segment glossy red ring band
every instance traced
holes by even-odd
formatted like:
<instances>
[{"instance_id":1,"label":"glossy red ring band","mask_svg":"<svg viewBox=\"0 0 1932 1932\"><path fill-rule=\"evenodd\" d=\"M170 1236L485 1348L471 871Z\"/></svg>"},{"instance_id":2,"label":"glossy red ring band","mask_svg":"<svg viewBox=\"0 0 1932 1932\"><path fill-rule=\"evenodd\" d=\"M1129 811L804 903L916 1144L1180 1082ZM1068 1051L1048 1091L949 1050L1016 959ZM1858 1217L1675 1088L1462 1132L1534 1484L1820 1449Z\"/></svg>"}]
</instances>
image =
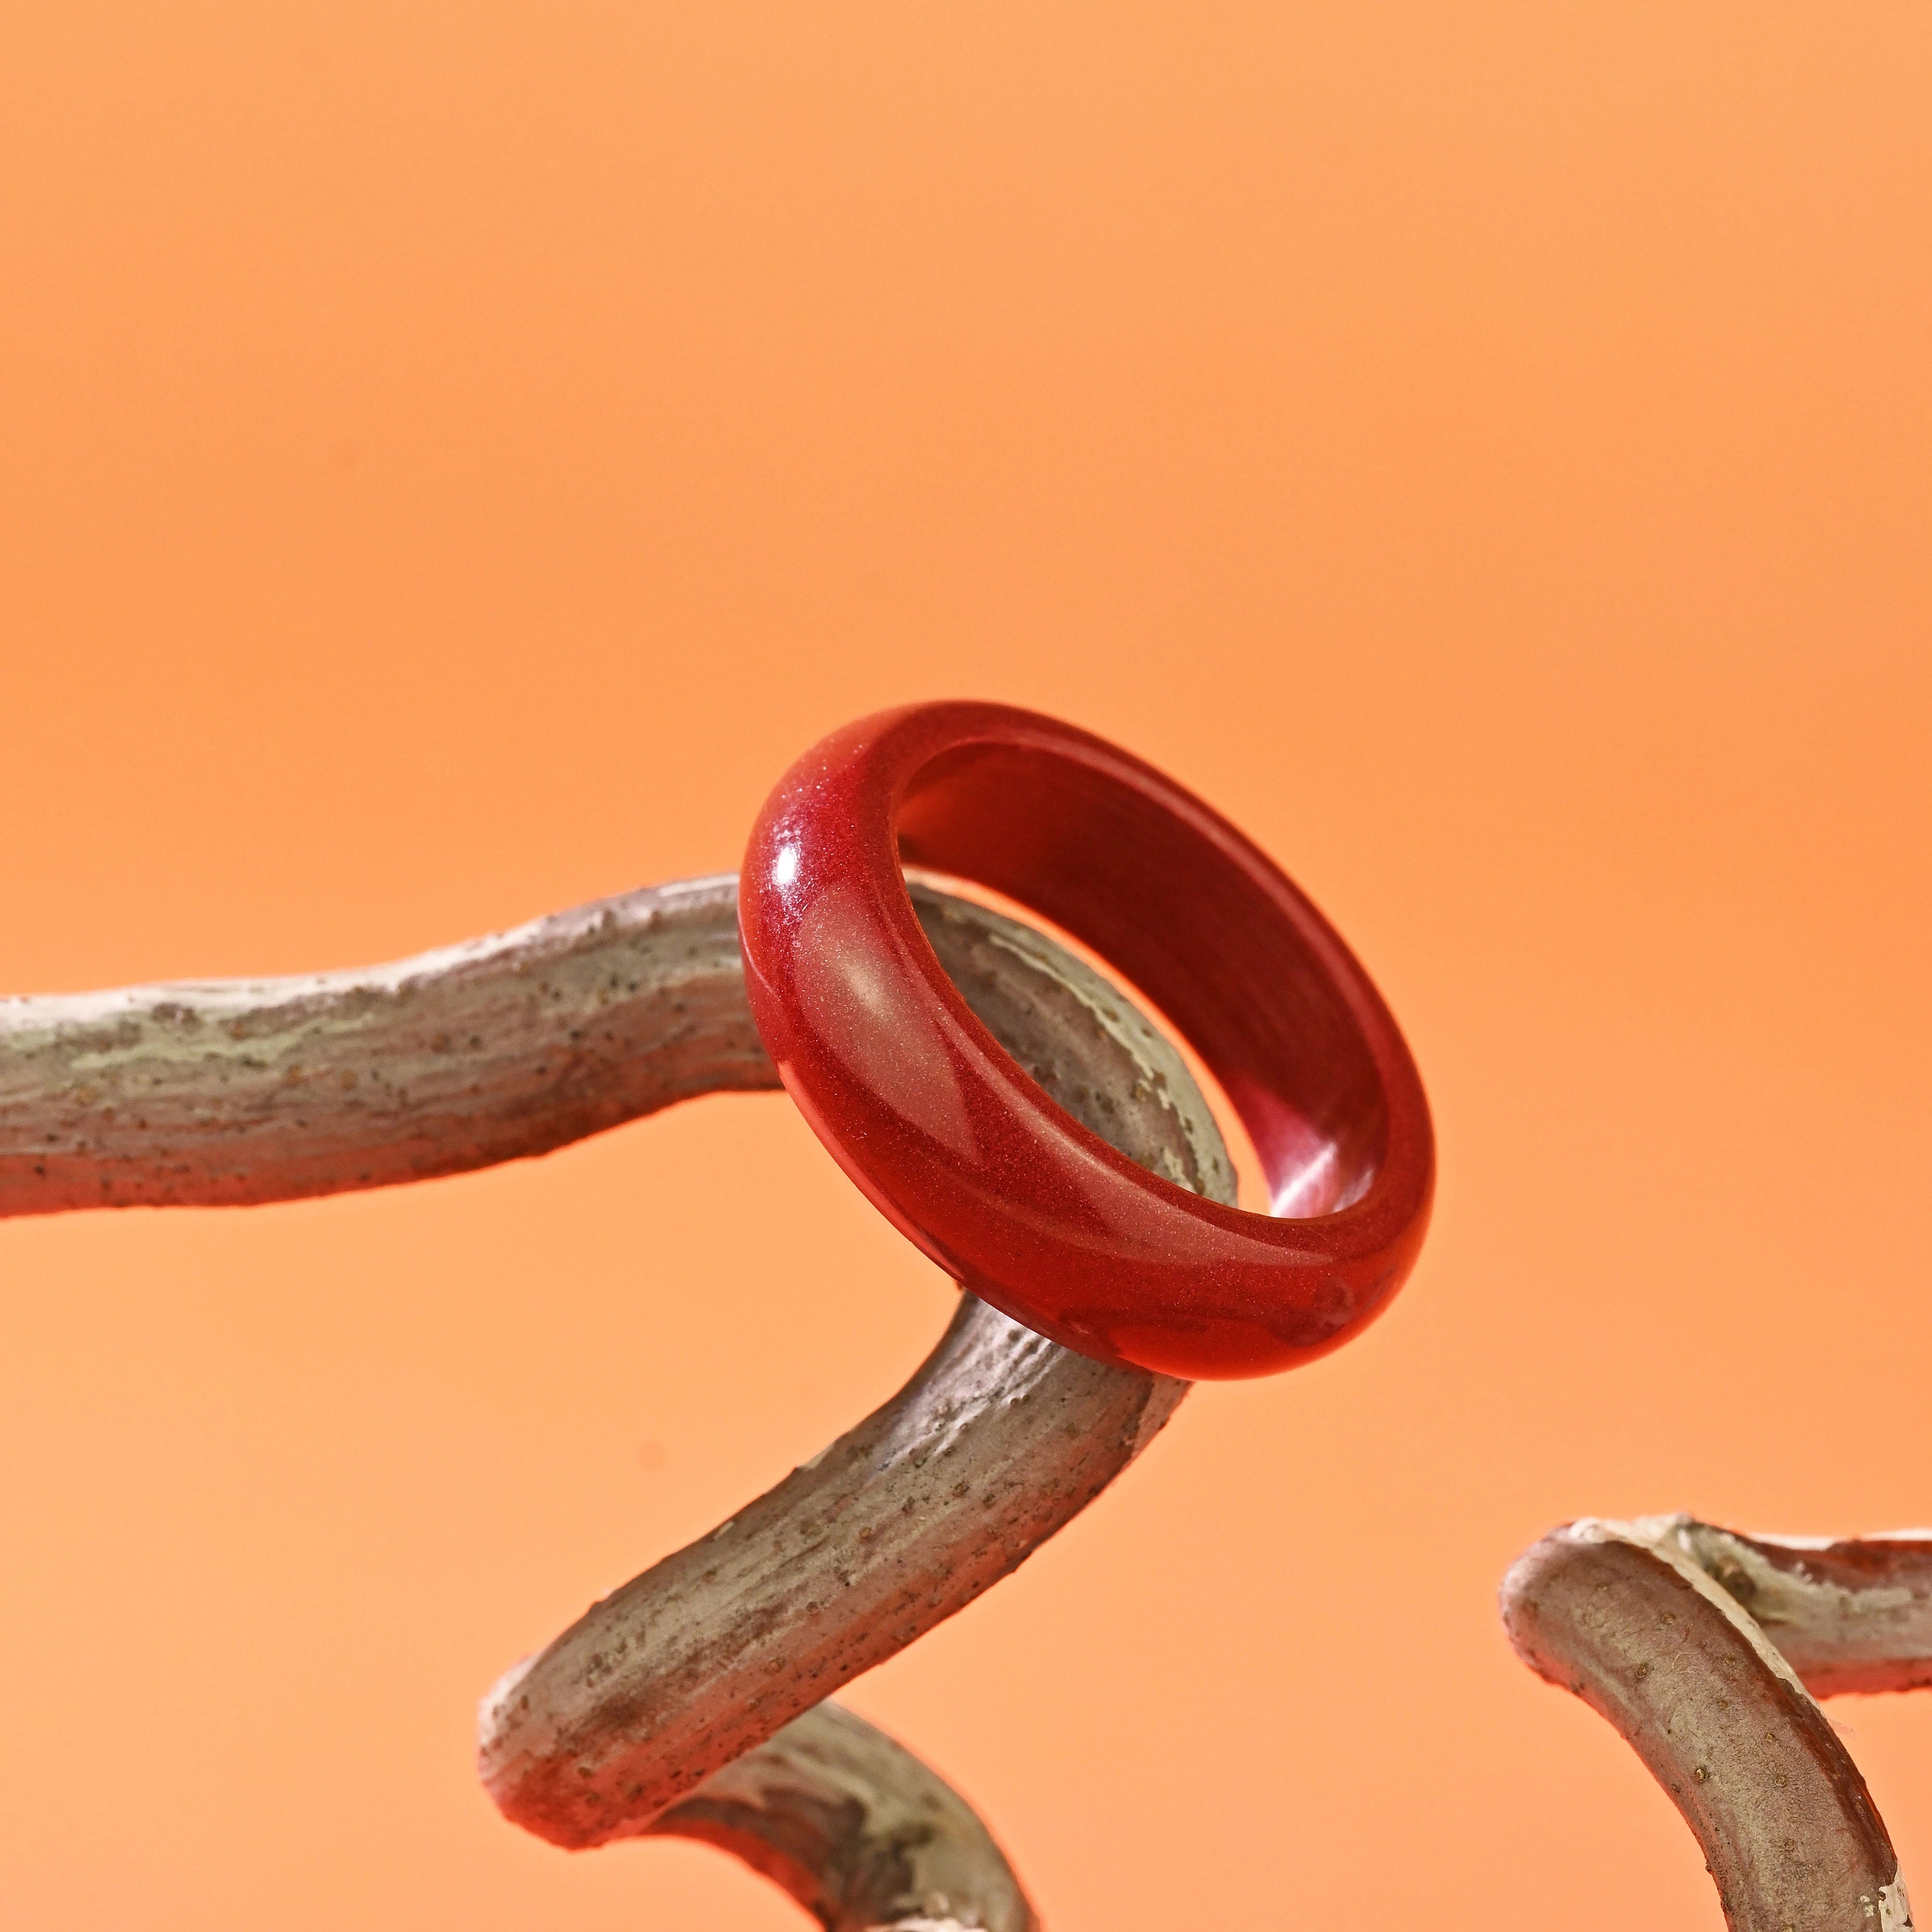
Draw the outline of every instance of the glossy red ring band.
<instances>
[{"instance_id":1,"label":"glossy red ring band","mask_svg":"<svg viewBox=\"0 0 1932 1932\"><path fill-rule=\"evenodd\" d=\"M832 734L800 759L771 794L752 833L740 880L740 926L752 1012L790 1094L844 1169L896 1226L957 1280L1042 1334L1092 1357L1193 1378L1250 1376L1285 1369L1339 1346L1387 1305L1420 1250L1433 1192L1431 1120L1416 1066L1387 1006L1342 940L1296 886L1236 828L1156 770L1102 740L1048 717L991 704L952 701L880 712ZM1218 1079L1253 1141L1270 1184L1273 1216L1227 1208L1157 1178L1116 1153L1052 1102L973 1017L920 932L904 886L901 860L987 885L1054 921L1112 964L1179 1030Z\"/></svg>"}]
</instances>

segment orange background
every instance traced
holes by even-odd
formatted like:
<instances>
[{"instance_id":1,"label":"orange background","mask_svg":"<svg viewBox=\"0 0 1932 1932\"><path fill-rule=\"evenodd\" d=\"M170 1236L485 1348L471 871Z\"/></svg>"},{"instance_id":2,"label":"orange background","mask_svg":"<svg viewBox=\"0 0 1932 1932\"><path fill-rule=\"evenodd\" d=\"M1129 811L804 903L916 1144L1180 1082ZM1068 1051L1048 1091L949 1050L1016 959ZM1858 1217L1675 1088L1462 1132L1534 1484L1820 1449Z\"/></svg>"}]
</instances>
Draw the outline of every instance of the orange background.
<instances>
[{"instance_id":1,"label":"orange background","mask_svg":"<svg viewBox=\"0 0 1932 1932\"><path fill-rule=\"evenodd\" d=\"M1046 708L1120 740L1207 795L1282 860L1355 943L1406 1025L1436 1104L1443 1178L1430 1248L1393 1314L1343 1354L1280 1380L1204 1389L1119 1489L998 1592L850 1694L980 1803L1057 1927L1718 1924L1689 1834L1610 1730L1513 1661L1492 1606L1508 1559L1558 1520L1687 1507L1744 1527L1850 1532L1931 1518L1928 826L1932 704L1932 14L1912 4L12 4L0 22L0 602L7 902L0 986L23 991L375 962L636 884L730 867L766 786L821 731L890 701L972 693ZM894 1387L941 1324L950 1297L773 1096L701 1102L535 1164L400 1191L262 1210L74 1216L1 1228L1 1910L10 1928L783 1928L795 1909L714 1852L666 1843L566 1858L500 1822L470 1774L472 1709L494 1677L614 1583L723 1517ZM1834 1704L1920 1886L1932 1888L1932 1698Z\"/></svg>"}]
</instances>

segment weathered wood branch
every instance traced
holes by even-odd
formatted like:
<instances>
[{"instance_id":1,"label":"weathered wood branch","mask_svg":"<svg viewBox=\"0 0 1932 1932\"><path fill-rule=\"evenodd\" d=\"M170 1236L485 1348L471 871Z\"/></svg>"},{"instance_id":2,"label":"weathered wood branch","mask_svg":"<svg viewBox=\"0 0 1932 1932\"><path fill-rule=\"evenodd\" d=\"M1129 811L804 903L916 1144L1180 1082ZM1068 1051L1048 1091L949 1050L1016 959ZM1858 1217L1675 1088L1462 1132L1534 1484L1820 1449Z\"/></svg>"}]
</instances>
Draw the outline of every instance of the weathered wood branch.
<instances>
[{"instance_id":1,"label":"weathered wood branch","mask_svg":"<svg viewBox=\"0 0 1932 1932\"><path fill-rule=\"evenodd\" d=\"M1908 1690L1932 1684L1932 1532L1912 1529L1857 1540L1751 1537L1678 1515L1657 1524L1657 1529L1715 1580L1754 1620L1815 1696Z\"/></svg>"},{"instance_id":2,"label":"weathered wood branch","mask_svg":"<svg viewBox=\"0 0 1932 1932\"><path fill-rule=\"evenodd\" d=\"M1504 1621L1517 1654L1544 1678L1574 1693L1610 1721L1669 1793L1699 1840L1732 1932L1901 1932L1912 1923L1896 1855L1856 1765L1792 1667L1736 1598L1720 1587L1682 1534L1687 1520L1671 1517L1630 1524L1586 1520L1552 1533L1517 1560L1502 1586Z\"/></svg>"},{"instance_id":3,"label":"weathered wood branch","mask_svg":"<svg viewBox=\"0 0 1932 1932\"><path fill-rule=\"evenodd\" d=\"M830 1932L1037 1932L1038 1922L1004 1857L970 1806L912 1754L855 1714L829 1701L812 1708L763 1744L716 1773L651 1828L654 1833L697 1838L728 1851L786 1890Z\"/></svg>"},{"instance_id":4,"label":"weathered wood branch","mask_svg":"<svg viewBox=\"0 0 1932 1932\"><path fill-rule=\"evenodd\" d=\"M499 1687L484 1708L481 1758L485 1782L509 1816L556 1842L580 1846L642 1832L687 1791L827 1694L965 1606L1085 1507L1165 1424L1186 1384L1076 1356L968 1298L933 1354L900 1394L727 1524L619 1590ZM976 908L921 902L922 918L943 963L988 1029L1064 1106L1131 1158L1229 1200L1234 1179L1206 1105L1173 1048L1111 986L1040 937Z\"/></svg>"},{"instance_id":5,"label":"weathered wood branch","mask_svg":"<svg viewBox=\"0 0 1932 1932\"><path fill-rule=\"evenodd\" d=\"M936 1351L899 1396L715 1533L618 1591L496 1688L482 1714L483 1774L507 1813L557 1843L580 1846L638 1833L687 1834L722 1846L782 1885L834 1932L1031 1932L1036 1922L1010 1867L968 1805L908 1753L822 1696L973 1600L1094 1498L1172 1414L1185 1384L1085 1362L968 1298ZM370 971L0 1001L0 1216L106 1205L245 1204L401 1182L534 1155L695 1094L777 1084L744 1005L732 880L718 878L633 893L472 944ZM1505 1582L1505 1622L1525 1660L1607 1716L1671 1794L1698 1836L1736 1932L1901 1932L1910 1922L1895 1857L1861 1778L1810 1696L1932 1684L1932 1533L1833 1542L1747 1537L1682 1516L1630 1525L1581 1522L1544 1540ZM922 926L974 1010L1055 1099L1124 1151L1180 1184L1231 1200L1233 1178L1207 1107L1169 1046L1114 989L1028 928L916 887Z\"/></svg>"},{"instance_id":6,"label":"weathered wood branch","mask_svg":"<svg viewBox=\"0 0 1932 1932\"><path fill-rule=\"evenodd\" d=\"M820 1697L970 1601L1090 1502L1166 1421L1186 1384L1087 1362L968 1298L938 1348L902 1394L716 1534L619 1592L498 1688L484 1714L484 1776L511 1815L568 1845L651 1831L720 1844L783 1885L834 1930L1027 1932L1035 1922L1012 1870L968 1806L901 1748ZM0 1216L104 1205L242 1204L403 1182L536 1154L696 1094L777 1084L744 1006L731 880L636 892L484 940L367 972L0 1001ZM1232 1201L1234 1177L1209 1110L1173 1049L1113 987L1035 932L979 908L915 886L921 922L969 1004L1049 1094L1123 1151L1175 1181Z\"/></svg>"},{"instance_id":7,"label":"weathered wood branch","mask_svg":"<svg viewBox=\"0 0 1932 1932\"><path fill-rule=\"evenodd\" d=\"M0 1216L108 1206L248 1204L421 1180L541 1154L695 1094L777 1084L743 1001L733 878L650 888L544 918L508 932L379 968L267 980L158 986L76 995L0 998Z\"/></svg>"}]
</instances>

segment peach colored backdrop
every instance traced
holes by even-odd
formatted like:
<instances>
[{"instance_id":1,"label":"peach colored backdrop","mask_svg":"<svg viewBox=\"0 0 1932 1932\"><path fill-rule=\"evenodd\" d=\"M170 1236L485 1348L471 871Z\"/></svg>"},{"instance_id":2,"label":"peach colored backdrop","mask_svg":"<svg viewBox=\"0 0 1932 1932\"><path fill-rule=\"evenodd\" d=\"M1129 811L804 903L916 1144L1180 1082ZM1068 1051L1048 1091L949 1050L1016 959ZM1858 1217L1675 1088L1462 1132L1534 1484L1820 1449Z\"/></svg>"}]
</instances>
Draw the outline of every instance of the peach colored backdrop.
<instances>
[{"instance_id":1,"label":"peach colored backdrop","mask_svg":"<svg viewBox=\"0 0 1932 1932\"><path fill-rule=\"evenodd\" d=\"M639 883L730 867L766 785L821 730L892 700L977 693L1049 709L1119 739L1208 795L1279 856L1356 944L1408 1030L1437 1108L1443 1175L1431 1247L1393 1315L1346 1353L1281 1380L1203 1390L1120 1490L995 1594L851 1694L978 1800L1062 1932L1190 1926L1717 1927L1691 1839L1611 1732L1514 1663L1492 1610L1510 1556L1559 1519L1685 1506L1744 1526L1851 1531L1932 1519L1928 735L1932 734L1932 14L1912 4L193 4L14 3L0 25L0 619L6 896L0 987L23 991L373 962ZM664 1844L566 1858L500 1822L470 1776L472 1707L494 1676L613 1583L717 1520L888 1391L941 1325L950 1289L868 1210L778 1096L703 1102L534 1165L398 1192L254 1212L78 1216L0 1226L2 1916L18 1932L788 1927L791 1905L712 1852ZM1932 1697L1835 1705L1919 1886L1932 1891Z\"/></svg>"}]
</instances>

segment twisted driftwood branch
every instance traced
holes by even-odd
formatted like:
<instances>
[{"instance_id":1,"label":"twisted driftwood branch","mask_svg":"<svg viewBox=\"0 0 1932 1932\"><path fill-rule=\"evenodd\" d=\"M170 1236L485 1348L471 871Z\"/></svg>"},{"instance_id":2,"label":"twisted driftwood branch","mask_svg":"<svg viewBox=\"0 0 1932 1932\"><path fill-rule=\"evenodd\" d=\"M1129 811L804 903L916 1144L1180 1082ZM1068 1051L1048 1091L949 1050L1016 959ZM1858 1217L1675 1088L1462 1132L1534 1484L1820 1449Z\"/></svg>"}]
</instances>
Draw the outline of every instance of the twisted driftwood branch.
<instances>
[{"instance_id":1,"label":"twisted driftwood branch","mask_svg":"<svg viewBox=\"0 0 1932 1932\"><path fill-rule=\"evenodd\" d=\"M1090 1502L1166 1422L1186 1384L1078 1357L968 1297L931 1358L898 1396L726 1525L615 1593L499 1688L484 1707L482 1760L485 1781L509 1815L556 1842L582 1846L640 1832L685 1792L850 1678L894 1654L996 1582ZM979 909L922 899L922 917L942 960L983 1022L1068 1108L1131 1157L1228 1199L1233 1179L1206 1106L1173 1050L1112 987L1036 935Z\"/></svg>"},{"instance_id":2,"label":"twisted driftwood branch","mask_svg":"<svg viewBox=\"0 0 1932 1932\"><path fill-rule=\"evenodd\" d=\"M1669 1793L1700 1842L1732 1932L1906 1932L1912 1922L1897 1857L1860 1774L1780 1645L1786 1640L1820 1691L1923 1681L1928 1546L1918 1539L1812 1548L1743 1538L1678 1516L1624 1524L1586 1519L1552 1533L1517 1560L1502 1586L1504 1622L1519 1655L1546 1680L1573 1691L1612 1723ZM1761 1626L1744 1605L1754 1598L1774 1620ZM1856 1590L1836 1580L1847 1574L1864 1580Z\"/></svg>"},{"instance_id":3,"label":"twisted driftwood branch","mask_svg":"<svg viewBox=\"0 0 1932 1932\"><path fill-rule=\"evenodd\" d=\"M968 1298L937 1350L901 1395L717 1532L620 1590L497 1688L483 1714L482 1768L510 1815L568 1845L648 1832L706 1839L775 1879L834 1932L1031 1932L1036 1922L1012 1871L968 1806L908 1753L820 1696L961 1607L1084 1506L1165 1423L1186 1386L1072 1357ZM730 879L643 891L386 969L291 979L0 1001L0 1216L104 1205L248 1203L402 1182L535 1154L697 1094L778 1084L744 1007ZM1932 1534L1834 1542L1753 1538L1682 1517L1569 1526L1528 1552L1504 1583L1505 1622L1526 1660L1606 1715L1666 1787L1698 1836L1736 1932L1902 1932L1911 1923L1894 1855L1860 1776L1810 1696L1932 1684ZM1124 1150L1182 1184L1231 1199L1232 1179L1206 1108L1170 1048L1113 989L1026 928L916 889L922 924L975 1012L1060 1102Z\"/></svg>"},{"instance_id":4,"label":"twisted driftwood branch","mask_svg":"<svg viewBox=\"0 0 1932 1932\"><path fill-rule=\"evenodd\" d=\"M778 1084L745 1006L736 928L736 880L726 877L645 890L538 920L513 931L381 968L265 980L151 986L76 995L0 999L0 1216L106 1206L249 1204L415 1180L538 1154L698 1094Z\"/></svg>"},{"instance_id":5,"label":"twisted driftwood branch","mask_svg":"<svg viewBox=\"0 0 1932 1932\"><path fill-rule=\"evenodd\" d=\"M1024 1932L1035 1922L1011 1870L968 1808L907 1752L820 1697L965 1604L1084 1507L1165 1424L1186 1384L1087 1362L968 1298L935 1352L900 1396L716 1533L616 1593L498 1688L484 1714L484 1774L508 1813L558 1842L580 1846L646 1831L694 1835L732 1849L837 1929L968 1926ZM743 1006L733 880L718 879L640 892L374 972L0 1002L0 1216L106 1204L251 1203L422 1178L539 1152L697 1093L777 1084ZM915 887L922 924L975 1012L1052 1095L1114 1145L1173 1180L1231 1202L1234 1179L1210 1112L1173 1049L1110 985L1036 933L981 909Z\"/></svg>"}]
</instances>

